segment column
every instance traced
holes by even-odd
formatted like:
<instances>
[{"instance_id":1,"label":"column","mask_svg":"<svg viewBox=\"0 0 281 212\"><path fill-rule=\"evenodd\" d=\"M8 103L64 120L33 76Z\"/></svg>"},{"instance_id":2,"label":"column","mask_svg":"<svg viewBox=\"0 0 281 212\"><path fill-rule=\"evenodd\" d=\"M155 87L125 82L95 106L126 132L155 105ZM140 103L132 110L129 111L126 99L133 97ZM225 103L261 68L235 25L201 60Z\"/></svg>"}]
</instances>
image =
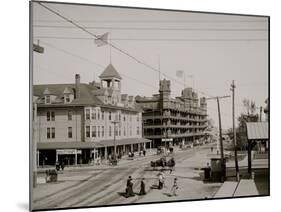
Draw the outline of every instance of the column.
<instances>
[{"instance_id":1,"label":"column","mask_svg":"<svg viewBox=\"0 0 281 212\"><path fill-rule=\"evenodd\" d=\"M138 148L138 152L140 152L140 143L137 144Z\"/></svg>"},{"instance_id":2,"label":"column","mask_svg":"<svg viewBox=\"0 0 281 212\"><path fill-rule=\"evenodd\" d=\"M105 158L106 160L108 156L107 150L107 147L105 147L105 156L104 154Z\"/></svg>"},{"instance_id":3,"label":"column","mask_svg":"<svg viewBox=\"0 0 281 212\"><path fill-rule=\"evenodd\" d=\"M39 167L39 151L37 149L37 167Z\"/></svg>"},{"instance_id":4,"label":"column","mask_svg":"<svg viewBox=\"0 0 281 212\"><path fill-rule=\"evenodd\" d=\"M122 154L124 153L125 155L126 152L125 145L123 145L122 150L123 151Z\"/></svg>"},{"instance_id":5,"label":"column","mask_svg":"<svg viewBox=\"0 0 281 212\"><path fill-rule=\"evenodd\" d=\"M75 163L74 161L75 164L73 165L77 166L77 149L75 149Z\"/></svg>"},{"instance_id":6,"label":"column","mask_svg":"<svg viewBox=\"0 0 281 212\"><path fill-rule=\"evenodd\" d=\"M251 176L251 170L252 172L251 168L252 164L251 159L251 141L248 141L248 172Z\"/></svg>"},{"instance_id":7,"label":"column","mask_svg":"<svg viewBox=\"0 0 281 212\"><path fill-rule=\"evenodd\" d=\"M58 154L56 149L56 162L58 162Z\"/></svg>"}]
</instances>

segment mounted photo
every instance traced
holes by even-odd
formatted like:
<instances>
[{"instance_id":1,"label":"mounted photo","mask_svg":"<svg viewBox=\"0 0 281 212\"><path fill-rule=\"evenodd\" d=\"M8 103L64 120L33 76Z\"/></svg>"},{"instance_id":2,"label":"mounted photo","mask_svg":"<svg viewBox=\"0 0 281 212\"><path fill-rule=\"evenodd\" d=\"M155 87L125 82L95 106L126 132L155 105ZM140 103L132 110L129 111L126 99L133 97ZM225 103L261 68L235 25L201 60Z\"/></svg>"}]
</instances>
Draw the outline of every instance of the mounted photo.
<instances>
[{"instance_id":1,"label":"mounted photo","mask_svg":"<svg viewBox=\"0 0 281 212\"><path fill-rule=\"evenodd\" d=\"M270 144L269 137L269 29L270 17L263 15L229 14L223 13L128 7L37 1L30 1L30 182L30 211L48 210L158 203L245 197L270 196L269 167Z\"/></svg>"}]
</instances>

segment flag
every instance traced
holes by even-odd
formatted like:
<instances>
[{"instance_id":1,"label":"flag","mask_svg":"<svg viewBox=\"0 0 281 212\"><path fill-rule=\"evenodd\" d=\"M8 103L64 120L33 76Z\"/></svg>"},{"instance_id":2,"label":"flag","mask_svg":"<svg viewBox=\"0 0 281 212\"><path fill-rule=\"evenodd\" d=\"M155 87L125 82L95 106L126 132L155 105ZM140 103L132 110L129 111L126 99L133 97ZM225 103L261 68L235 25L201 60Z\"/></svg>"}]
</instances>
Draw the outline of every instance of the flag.
<instances>
[{"instance_id":1,"label":"flag","mask_svg":"<svg viewBox=\"0 0 281 212\"><path fill-rule=\"evenodd\" d=\"M102 35L98 36L97 37L94 41L98 48L99 47L109 44L107 43L108 41L108 37L109 33L108 32Z\"/></svg>"},{"instance_id":2,"label":"flag","mask_svg":"<svg viewBox=\"0 0 281 212\"><path fill-rule=\"evenodd\" d=\"M176 76L180 78L183 77L184 73L184 71L182 70L177 70L176 72Z\"/></svg>"}]
</instances>

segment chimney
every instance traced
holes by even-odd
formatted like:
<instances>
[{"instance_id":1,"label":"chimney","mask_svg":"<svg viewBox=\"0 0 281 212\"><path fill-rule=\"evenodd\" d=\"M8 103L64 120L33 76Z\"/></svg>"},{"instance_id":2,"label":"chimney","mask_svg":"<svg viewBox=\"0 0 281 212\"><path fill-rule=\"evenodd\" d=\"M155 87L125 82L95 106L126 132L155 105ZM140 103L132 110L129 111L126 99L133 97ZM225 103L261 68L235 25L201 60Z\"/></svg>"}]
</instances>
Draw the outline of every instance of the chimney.
<instances>
[{"instance_id":1,"label":"chimney","mask_svg":"<svg viewBox=\"0 0 281 212\"><path fill-rule=\"evenodd\" d=\"M80 76L81 75L77 74L75 76L75 96L76 94L75 98L80 98Z\"/></svg>"}]
</instances>

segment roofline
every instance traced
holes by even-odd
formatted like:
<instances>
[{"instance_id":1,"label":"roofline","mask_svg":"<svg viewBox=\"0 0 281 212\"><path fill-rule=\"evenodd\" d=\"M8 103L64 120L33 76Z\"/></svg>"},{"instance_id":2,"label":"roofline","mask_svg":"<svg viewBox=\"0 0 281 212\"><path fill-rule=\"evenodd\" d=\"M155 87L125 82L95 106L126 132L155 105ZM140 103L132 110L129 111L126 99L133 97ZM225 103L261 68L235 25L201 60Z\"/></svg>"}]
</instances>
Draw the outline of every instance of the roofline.
<instances>
[{"instance_id":1,"label":"roofline","mask_svg":"<svg viewBox=\"0 0 281 212\"><path fill-rule=\"evenodd\" d=\"M142 110L133 109L131 108L127 108L116 106L105 105L95 104L73 104L69 103L71 104L37 104L37 107L40 108L58 108L75 107L85 107L90 106L106 108L114 109L118 110L124 110L132 112L142 112Z\"/></svg>"}]
</instances>

